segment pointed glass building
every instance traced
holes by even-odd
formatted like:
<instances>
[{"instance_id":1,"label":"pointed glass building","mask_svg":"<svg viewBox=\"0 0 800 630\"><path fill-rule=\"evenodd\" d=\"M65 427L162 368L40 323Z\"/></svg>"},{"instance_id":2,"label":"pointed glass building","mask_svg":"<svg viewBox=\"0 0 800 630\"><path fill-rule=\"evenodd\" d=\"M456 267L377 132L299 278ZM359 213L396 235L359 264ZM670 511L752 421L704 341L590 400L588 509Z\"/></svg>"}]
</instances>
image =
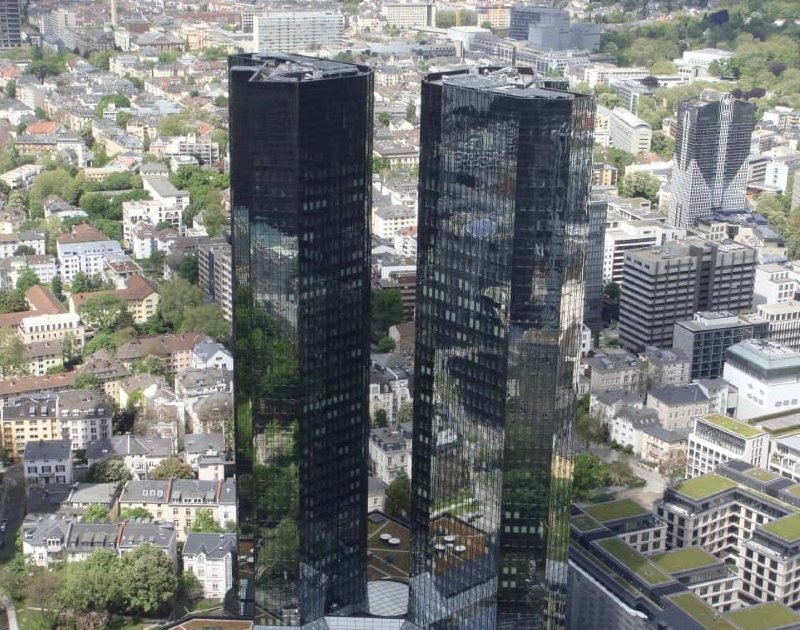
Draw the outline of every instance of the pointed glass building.
<instances>
[{"instance_id":1,"label":"pointed glass building","mask_svg":"<svg viewBox=\"0 0 800 630\"><path fill-rule=\"evenodd\" d=\"M562 82L537 79L530 70L505 68L430 74L422 84L417 321L415 368L412 497L412 566L409 621L424 629L558 628L564 617L575 404L584 298L584 257L587 237L594 99L565 91Z\"/></svg>"},{"instance_id":2,"label":"pointed glass building","mask_svg":"<svg viewBox=\"0 0 800 630\"><path fill-rule=\"evenodd\" d=\"M234 286L235 408L234 420L240 535L237 613L267 625L292 626L318 622L324 615L353 614L363 609L366 597L366 538L369 326L370 322L370 231L373 77L369 68L293 55L248 54L230 57L230 142Z\"/></svg>"}]
</instances>

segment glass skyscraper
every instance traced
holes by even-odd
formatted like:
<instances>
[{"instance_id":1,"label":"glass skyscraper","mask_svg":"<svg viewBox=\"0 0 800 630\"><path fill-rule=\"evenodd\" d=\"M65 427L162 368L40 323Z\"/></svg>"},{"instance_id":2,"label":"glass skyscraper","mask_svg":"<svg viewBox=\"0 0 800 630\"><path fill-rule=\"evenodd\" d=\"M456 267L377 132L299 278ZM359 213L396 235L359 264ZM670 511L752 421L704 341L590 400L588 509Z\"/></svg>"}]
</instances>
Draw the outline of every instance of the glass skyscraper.
<instances>
[{"instance_id":1,"label":"glass skyscraper","mask_svg":"<svg viewBox=\"0 0 800 630\"><path fill-rule=\"evenodd\" d=\"M370 294L369 286L373 76L369 68L293 55L248 54L232 56L229 63L231 180L234 282L235 411L234 423L240 533L237 612L262 624L288 626L312 623L327 615L359 613L366 603L366 533Z\"/></svg>"},{"instance_id":2,"label":"glass skyscraper","mask_svg":"<svg viewBox=\"0 0 800 630\"><path fill-rule=\"evenodd\" d=\"M504 68L430 74L422 84L417 321L415 368L412 497L412 563L409 620L422 628L478 630L559 627L564 617L576 391L584 301L584 265L593 138L594 100L533 76L530 69Z\"/></svg>"},{"instance_id":3,"label":"glass skyscraper","mask_svg":"<svg viewBox=\"0 0 800 630\"><path fill-rule=\"evenodd\" d=\"M743 210L747 208L745 196L751 137L753 131L755 106L751 103L736 99L730 94L706 88L700 97L682 102L678 107L675 149L670 195L669 221L678 228L692 227L698 219L706 218L716 210Z\"/></svg>"}]
</instances>

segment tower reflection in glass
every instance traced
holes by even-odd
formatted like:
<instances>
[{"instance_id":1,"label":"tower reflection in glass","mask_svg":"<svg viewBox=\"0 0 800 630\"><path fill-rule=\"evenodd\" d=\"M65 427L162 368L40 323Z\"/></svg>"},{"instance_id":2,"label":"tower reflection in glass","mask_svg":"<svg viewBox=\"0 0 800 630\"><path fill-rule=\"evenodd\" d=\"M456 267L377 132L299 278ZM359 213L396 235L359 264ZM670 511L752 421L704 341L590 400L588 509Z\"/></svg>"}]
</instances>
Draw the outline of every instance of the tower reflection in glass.
<instances>
[{"instance_id":1,"label":"tower reflection in glass","mask_svg":"<svg viewBox=\"0 0 800 630\"><path fill-rule=\"evenodd\" d=\"M369 324L370 199L373 78L369 68L293 55L246 54L232 56L229 63L232 220L234 265L235 433L240 541L237 612L269 625L302 625L332 614L350 614L362 610L366 596L366 539Z\"/></svg>"},{"instance_id":2,"label":"tower reflection in glass","mask_svg":"<svg viewBox=\"0 0 800 630\"><path fill-rule=\"evenodd\" d=\"M583 272L592 153L594 98L566 92L562 81L536 79L529 69L492 69L430 74L422 83L418 278L414 405L412 516L413 556L409 621L424 628L529 628L560 627L564 615L576 388L584 294Z\"/></svg>"}]
</instances>

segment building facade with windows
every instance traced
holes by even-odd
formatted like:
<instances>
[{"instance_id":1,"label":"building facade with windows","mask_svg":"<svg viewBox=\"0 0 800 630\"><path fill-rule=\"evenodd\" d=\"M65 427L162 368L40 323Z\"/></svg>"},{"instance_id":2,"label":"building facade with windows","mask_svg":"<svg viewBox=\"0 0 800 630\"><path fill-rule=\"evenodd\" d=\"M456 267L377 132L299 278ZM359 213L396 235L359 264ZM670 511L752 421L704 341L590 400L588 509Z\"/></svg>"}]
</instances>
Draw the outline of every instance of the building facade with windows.
<instances>
[{"instance_id":1,"label":"building facade with windows","mask_svg":"<svg viewBox=\"0 0 800 630\"><path fill-rule=\"evenodd\" d=\"M561 83L538 79L531 68L443 72L429 75L422 83L417 324L414 390L414 421L410 621L424 627L537 627L562 624L565 609L572 419L574 415L583 308L583 266L588 225L587 206L591 168L593 99L557 89ZM464 551L453 556L436 552L450 535Z\"/></svg>"},{"instance_id":2,"label":"building facade with windows","mask_svg":"<svg viewBox=\"0 0 800 630\"><path fill-rule=\"evenodd\" d=\"M373 73L366 67L295 55L250 54L230 57L230 138L234 298L235 398L235 432L240 544L256 563L241 562L238 569L238 613L289 626L317 622L327 614L347 615L363 609L366 602L366 523L368 484L368 409L369 375L371 150ZM254 568L263 566L262 557L284 559L256 575ZM293 13L300 24L309 14Z\"/></svg>"}]
</instances>

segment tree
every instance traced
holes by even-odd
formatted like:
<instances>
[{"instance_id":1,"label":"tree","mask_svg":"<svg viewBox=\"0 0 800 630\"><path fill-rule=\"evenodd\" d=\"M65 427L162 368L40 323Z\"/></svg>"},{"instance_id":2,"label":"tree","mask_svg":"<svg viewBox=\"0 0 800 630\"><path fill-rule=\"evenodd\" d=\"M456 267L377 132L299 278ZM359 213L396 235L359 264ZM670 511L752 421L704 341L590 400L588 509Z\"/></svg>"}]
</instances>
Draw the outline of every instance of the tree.
<instances>
[{"instance_id":1,"label":"tree","mask_svg":"<svg viewBox=\"0 0 800 630\"><path fill-rule=\"evenodd\" d=\"M110 59L113 54L109 51L96 51L89 54L89 62L97 68L103 70L109 70L110 64Z\"/></svg>"},{"instance_id":2,"label":"tree","mask_svg":"<svg viewBox=\"0 0 800 630\"><path fill-rule=\"evenodd\" d=\"M128 314L126 302L116 294L99 294L90 297L86 300L80 309L81 320L87 325L101 331L110 331L116 329L125 319Z\"/></svg>"},{"instance_id":3,"label":"tree","mask_svg":"<svg viewBox=\"0 0 800 630\"><path fill-rule=\"evenodd\" d=\"M116 108L129 108L131 104L129 99L125 95L119 94L106 94L102 96L95 109L95 113L98 118L102 118L103 113L109 104L114 104Z\"/></svg>"},{"instance_id":4,"label":"tree","mask_svg":"<svg viewBox=\"0 0 800 630\"><path fill-rule=\"evenodd\" d=\"M677 71L675 64L673 62L666 59L661 59L654 64L650 67L650 71L652 75L675 75Z\"/></svg>"},{"instance_id":5,"label":"tree","mask_svg":"<svg viewBox=\"0 0 800 630\"><path fill-rule=\"evenodd\" d=\"M414 125L417 121L416 106L415 102L411 101L413 102L409 102L406 108L406 120Z\"/></svg>"},{"instance_id":6,"label":"tree","mask_svg":"<svg viewBox=\"0 0 800 630\"><path fill-rule=\"evenodd\" d=\"M178 276L171 280L163 283L160 288L160 296L158 310L164 322L176 329L180 328L184 318L184 314L187 309L195 309L203 304L203 295L201 290L182 277Z\"/></svg>"},{"instance_id":7,"label":"tree","mask_svg":"<svg viewBox=\"0 0 800 630\"><path fill-rule=\"evenodd\" d=\"M115 552L108 549L99 549L91 554L87 560L80 562L71 562L64 567L63 571L59 596L65 607L77 612L83 613L92 611L101 612L120 609L122 604L120 585L118 578L120 570L120 560Z\"/></svg>"},{"instance_id":8,"label":"tree","mask_svg":"<svg viewBox=\"0 0 800 630\"><path fill-rule=\"evenodd\" d=\"M26 595L28 600L36 603L36 608L31 616L38 619L40 628L47 630L55 630L59 625L59 620L64 608L59 596L60 584L60 571L37 567L32 567L29 573L26 588Z\"/></svg>"},{"instance_id":9,"label":"tree","mask_svg":"<svg viewBox=\"0 0 800 630\"><path fill-rule=\"evenodd\" d=\"M43 199L52 194L56 194L60 196L71 203L77 200L73 198L75 191L73 184L73 179L69 172L62 168L43 172L38 175L34 181L29 194L29 206L31 218L43 218L43 212L41 203Z\"/></svg>"},{"instance_id":10,"label":"tree","mask_svg":"<svg viewBox=\"0 0 800 630\"><path fill-rule=\"evenodd\" d=\"M374 416L374 426L381 428L387 426L388 424L386 411L383 409L376 409Z\"/></svg>"},{"instance_id":11,"label":"tree","mask_svg":"<svg viewBox=\"0 0 800 630\"><path fill-rule=\"evenodd\" d=\"M124 460L120 457L115 456L91 465L88 472L89 481L96 483L123 483L131 479L132 475L125 465Z\"/></svg>"},{"instance_id":12,"label":"tree","mask_svg":"<svg viewBox=\"0 0 800 630\"><path fill-rule=\"evenodd\" d=\"M195 512L195 517L191 525L187 528L187 532L192 533L222 533L223 529L219 525L214 519L211 509L200 509Z\"/></svg>"},{"instance_id":13,"label":"tree","mask_svg":"<svg viewBox=\"0 0 800 630\"><path fill-rule=\"evenodd\" d=\"M203 333L221 342L227 342L230 338L231 330L231 326L229 322L225 320L221 309L219 305L214 303L209 303L186 310L184 313L180 327L178 329L179 332L192 332Z\"/></svg>"},{"instance_id":14,"label":"tree","mask_svg":"<svg viewBox=\"0 0 800 630\"><path fill-rule=\"evenodd\" d=\"M380 124L385 127L388 127L391 121L390 115L386 112L381 112L377 114L377 119Z\"/></svg>"},{"instance_id":15,"label":"tree","mask_svg":"<svg viewBox=\"0 0 800 630\"><path fill-rule=\"evenodd\" d=\"M583 445L587 450L592 443L600 443L604 442L606 431L602 422L597 416L587 413L578 417L576 425L576 433L578 438Z\"/></svg>"},{"instance_id":16,"label":"tree","mask_svg":"<svg viewBox=\"0 0 800 630\"><path fill-rule=\"evenodd\" d=\"M20 274L17 281L16 286L17 289L24 292L34 286L41 284L41 282L38 276L33 269L26 267Z\"/></svg>"},{"instance_id":17,"label":"tree","mask_svg":"<svg viewBox=\"0 0 800 630\"><path fill-rule=\"evenodd\" d=\"M397 423L403 423L412 422L413 418L413 403L409 402L404 402L400 407L397 414Z\"/></svg>"},{"instance_id":18,"label":"tree","mask_svg":"<svg viewBox=\"0 0 800 630\"><path fill-rule=\"evenodd\" d=\"M36 255L36 250L32 247L28 245L19 245L14 252L14 256L27 256Z\"/></svg>"},{"instance_id":19,"label":"tree","mask_svg":"<svg viewBox=\"0 0 800 630\"><path fill-rule=\"evenodd\" d=\"M158 132L160 136L178 136L183 135L189 131L183 116L176 114L163 117L158 126Z\"/></svg>"},{"instance_id":20,"label":"tree","mask_svg":"<svg viewBox=\"0 0 800 630\"><path fill-rule=\"evenodd\" d=\"M126 520L139 519L147 519L152 520L153 516L148 510L142 507L135 507L131 508L123 508L120 513L120 519L124 521Z\"/></svg>"},{"instance_id":21,"label":"tree","mask_svg":"<svg viewBox=\"0 0 800 630\"><path fill-rule=\"evenodd\" d=\"M613 302L618 302L620 298L620 294L621 290L619 284L615 282L610 282L604 285L604 296Z\"/></svg>"},{"instance_id":22,"label":"tree","mask_svg":"<svg viewBox=\"0 0 800 630\"><path fill-rule=\"evenodd\" d=\"M171 456L162 461L158 466L151 471L150 478L155 480L172 479L194 479L194 473L191 466L176 456Z\"/></svg>"},{"instance_id":23,"label":"tree","mask_svg":"<svg viewBox=\"0 0 800 630\"><path fill-rule=\"evenodd\" d=\"M116 113L115 120L116 124L124 129L126 127L128 122L133 118L133 114L124 111L120 111Z\"/></svg>"},{"instance_id":24,"label":"tree","mask_svg":"<svg viewBox=\"0 0 800 630\"><path fill-rule=\"evenodd\" d=\"M574 459L573 482L573 495L575 499L585 499L591 495L597 488L607 486L609 481L607 466L598 456L588 453L578 453Z\"/></svg>"},{"instance_id":25,"label":"tree","mask_svg":"<svg viewBox=\"0 0 800 630\"><path fill-rule=\"evenodd\" d=\"M166 377L169 371L165 362L163 359L157 356L149 356L145 358L137 361L133 366L133 370L134 374L148 374L156 376Z\"/></svg>"},{"instance_id":26,"label":"tree","mask_svg":"<svg viewBox=\"0 0 800 630\"><path fill-rule=\"evenodd\" d=\"M404 472L400 472L396 478L390 483L386 489L386 511L387 515L395 517L403 517L408 511L410 507L411 492L409 479Z\"/></svg>"},{"instance_id":27,"label":"tree","mask_svg":"<svg viewBox=\"0 0 800 630\"><path fill-rule=\"evenodd\" d=\"M5 88L5 93L8 98L16 98L16 81L7 81Z\"/></svg>"},{"instance_id":28,"label":"tree","mask_svg":"<svg viewBox=\"0 0 800 630\"><path fill-rule=\"evenodd\" d=\"M630 198L635 197L643 197L654 203L658 201L658 195L661 185L661 181L657 178L646 173L633 173L623 177L620 181L619 190L621 196Z\"/></svg>"},{"instance_id":29,"label":"tree","mask_svg":"<svg viewBox=\"0 0 800 630\"><path fill-rule=\"evenodd\" d=\"M97 523L105 520L107 516L107 511L101 504L90 504L84 513L84 520L88 523Z\"/></svg>"},{"instance_id":30,"label":"tree","mask_svg":"<svg viewBox=\"0 0 800 630\"><path fill-rule=\"evenodd\" d=\"M671 138L667 136L662 132L656 132L652 134L651 150L664 160L669 160L673 158L675 147L675 141Z\"/></svg>"},{"instance_id":31,"label":"tree","mask_svg":"<svg viewBox=\"0 0 800 630\"><path fill-rule=\"evenodd\" d=\"M22 312L28 310L28 305L23 291L15 289L4 294L0 294L0 313Z\"/></svg>"},{"instance_id":32,"label":"tree","mask_svg":"<svg viewBox=\"0 0 800 630\"><path fill-rule=\"evenodd\" d=\"M25 375L28 373L29 361L26 349L24 344L14 329L7 327L0 327L0 373L5 377Z\"/></svg>"},{"instance_id":33,"label":"tree","mask_svg":"<svg viewBox=\"0 0 800 630\"><path fill-rule=\"evenodd\" d=\"M112 333L108 331L100 331L89 341L85 344L83 351L83 355L87 357L102 349L108 350L112 352L116 350L117 346L117 343Z\"/></svg>"},{"instance_id":34,"label":"tree","mask_svg":"<svg viewBox=\"0 0 800 630\"><path fill-rule=\"evenodd\" d=\"M185 570L179 577L179 592L184 599L191 602L199 600L203 598L203 587L196 576L190 571Z\"/></svg>"},{"instance_id":35,"label":"tree","mask_svg":"<svg viewBox=\"0 0 800 630\"><path fill-rule=\"evenodd\" d=\"M172 599L178 585L171 561L163 551L151 544L147 543L139 546L119 560L120 567L119 580L122 601L128 614L156 615L166 610Z\"/></svg>"},{"instance_id":36,"label":"tree","mask_svg":"<svg viewBox=\"0 0 800 630\"><path fill-rule=\"evenodd\" d=\"M191 283L196 285L199 275L199 267L197 255L193 253L189 253L184 256L179 265L178 271L179 275Z\"/></svg>"},{"instance_id":37,"label":"tree","mask_svg":"<svg viewBox=\"0 0 800 630\"><path fill-rule=\"evenodd\" d=\"M56 299L60 301L64 301L65 297L63 293L63 284L60 276L57 275L52 278L51 284L51 291Z\"/></svg>"},{"instance_id":38,"label":"tree","mask_svg":"<svg viewBox=\"0 0 800 630\"><path fill-rule=\"evenodd\" d=\"M106 286L102 279L98 276L89 276L82 272L78 272L73 277L70 287L71 293L83 293L99 291L106 289Z\"/></svg>"},{"instance_id":39,"label":"tree","mask_svg":"<svg viewBox=\"0 0 800 630\"><path fill-rule=\"evenodd\" d=\"M385 336L380 338L377 344L377 349L376 347L378 353L387 353L393 351L395 348L395 342L390 336Z\"/></svg>"},{"instance_id":40,"label":"tree","mask_svg":"<svg viewBox=\"0 0 800 630\"><path fill-rule=\"evenodd\" d=\"M373 296L372 313L372 321L376 328L382 331L386 331L389 326L399 323L403 320L403 312L402 295L399 289L395 288L379 289Z\"/></svg>"}]
</instances>

